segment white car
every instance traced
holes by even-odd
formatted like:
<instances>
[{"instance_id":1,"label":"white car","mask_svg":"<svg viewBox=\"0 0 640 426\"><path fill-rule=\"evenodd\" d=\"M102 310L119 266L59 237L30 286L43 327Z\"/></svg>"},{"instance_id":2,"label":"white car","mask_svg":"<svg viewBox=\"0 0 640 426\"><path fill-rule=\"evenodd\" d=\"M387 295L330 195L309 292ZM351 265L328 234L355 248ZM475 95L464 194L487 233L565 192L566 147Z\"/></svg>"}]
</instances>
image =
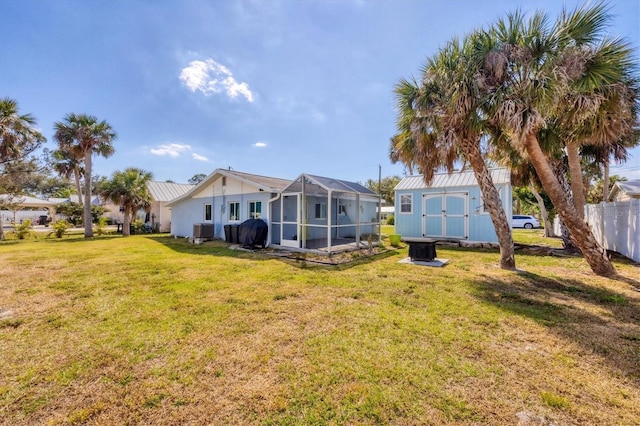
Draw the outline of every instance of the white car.
<instances>
[{"instance_id":1,"label":"white car","mask_svg":"<svg viewBox=\"0 0 640 426\"><path fill-rule=\"evenodd\" d=\"M520 228L531 229L540 227L540 223L535 217L528 215L512 215L512 228Z\"/></svg>"}]
</instances>

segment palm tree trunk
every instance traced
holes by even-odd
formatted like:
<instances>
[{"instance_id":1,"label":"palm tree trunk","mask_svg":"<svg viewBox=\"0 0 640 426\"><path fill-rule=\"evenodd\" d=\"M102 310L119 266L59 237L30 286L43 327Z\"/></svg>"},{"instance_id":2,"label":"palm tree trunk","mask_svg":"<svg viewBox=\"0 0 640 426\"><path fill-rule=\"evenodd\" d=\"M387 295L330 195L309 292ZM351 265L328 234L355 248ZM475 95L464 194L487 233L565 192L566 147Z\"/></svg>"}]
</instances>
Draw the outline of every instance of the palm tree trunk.
<instances>
[{"instance_id":1,"label":"palm tree trunk","mask_svg":"<svg viewBox=\"0 0 640 426\"><path fill-rule=\"evenodd\" d=\"M617 273L606 254L605 250L601 248L587 224L582 220L573 204L569 202L561 186L547 160L540 146L535 133L531 132L524 136L524 145L543 187L551 199L561 219L571 232L571 238L578 247L594 273L603 276L611 276Z\"/></svg>"},{"instance_id":2,"label":"palm tree trunk","mask_svg":"<svg viewBox=\"0 0 640 426\"><path fill-rule=\"evenodd\" d=\"M73 172L76 188L78 195L78 201L80 205L83 205L82 193L80 181L80 174L77 168L75 168Z\"/></svg>"},{"instance_id":3,"label":"palm tree trunk","mask_svg":"<svg viewBox=\"0 0 640 426\"><path fill-rule=\"evenodd\" d=\"M500 249L500 267L503 269L512 270L516 270L515 253L514 244L511 229L498 192L494 184L479 147L479 143L471 142L463 142L461 146L467 160L471 166L482 193L485 209L488 211L494 226L498 240Z\"/></svg>"},{"instance_id":4,"label":"palm tree trunk","mask_svg":"<svg viewBox=\"0 0 640 426\"><path fill-rule=\"evenodd\" d=\"M536 199L544 225L545 232L544 235L546 237L556 237L553 229L553 224L549 220L549 215L545 205L543 199L540 194L537 190L533 181L531 179L529 185L532 193Z\"/></svg>"},{"instance_id":5,"label":"palm tree trunk","mask_svg":"<svg viewBox=\"0 0 640 426\"><path fill-rule=\"evenodd\" d=\"M85 234L85 238L92 238L93 236L92 220L91 211L91 195L92 191L91 186L92 150L88 150L84 157L85 169L85 188L83 212L83 218Z\"/></svg>"},{"instance_id":6,"label":"palm tree trunk","mask_svg":"<svg viewBox=\"0 0 640 426\"><path fill-rule=\"evenodd\" d=\"M567 177L568 175L568 169L562 158L555 160L551 160L551 166L556 178L561 186L564 194L569 203L573 205L573 197L570 184ZM570 231L569 230L562 220L560 220L560 237L563 242L563 248L568 251L576 252L579 251L577 247L571 239Z\"/></svg>"},{"instance_id":7,"label":"palm tree trunk","mask_svg":"<svg viewBox=\"0 0 640 426\"><path fill-rule=\"evenodd\" d=\"M571 180L571 188L573 196L573 202L578 215L580 219L584 219L584 208L586 203L584 189L582 170L580 163L579 151L579 147L576 142L567 143L567 154L569 169Z\"/></svg>"},{"instance_id":8,"label":"palm tree trunk","mask_svg":"<svg viewBox=\"0 0 640 426\"><path fill-rule=\"evenodd\" d=\"M123 218L123 224L122 235L123 237L130 236L130 222L131 224L130 215L130 211L129 206L125 206Z\"/></svg>"}]
</instances>

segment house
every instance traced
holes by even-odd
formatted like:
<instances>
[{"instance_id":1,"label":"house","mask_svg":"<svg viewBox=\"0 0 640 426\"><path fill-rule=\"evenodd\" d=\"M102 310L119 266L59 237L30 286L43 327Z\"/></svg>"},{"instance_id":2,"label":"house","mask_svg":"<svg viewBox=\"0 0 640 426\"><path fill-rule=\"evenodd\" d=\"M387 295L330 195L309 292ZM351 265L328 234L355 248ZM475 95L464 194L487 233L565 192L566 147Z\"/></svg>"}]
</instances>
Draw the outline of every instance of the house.
<instances>
[{"instance_id":1,"label":"house","mask_svg":"<svg viewBox=\"0 0 640 426\"><path fill-rule=\"evenodd\" d=\"M260 218L269 224L271 219L268 206L272 200L280 194L283 189L289 185L291 181L284 179L256 175L233 170L217 169L190 190L166 204L171 210L171 223L170 232L175 237L193 237L194 225L205 223L213 224L213 238L225 238L224 225L237 225L250 218Z\"/></svg>"},{"instance_id":2,"label":"house","mask_svg":"<svg viewBox=\"0 0 640 426\"><path fill-rule=\"evenodd\" d=\"M610 191L608 201L614 202L621 201L628 201L632 199L640 199L640 181L636 180L637 181L619 181L615 182L615 183Z\"/></svg>"},{"instance_id":3,"label":"house","mask_svg":"<svg viewBox=\"0 0 640 426\"><path fill-rule=\"evenodd\" d=\"M489 214L484 208L481 190L472 171L450 173L439 173L435 175L431 184L426 186L422 175L404 177L395 188L395 229L397 234L401 234L403 238L426 238L440 240L463 240L471 242L481 242L494 243L498 242L494 227ZM506 169L490 169L492 179L499 193L506 216L511 222L512 210L512 190L510 182L510 172Z\"/></svg>"},{"instance_id":4,"label":"house","mask_svg":"<svg viewBox=\"0 0 640 426\"><path fill-rule=\"evenodd\" d=\"M170 232L171 226L171 209L167 206L168 202L185 194L195 186L191 184L183 184L170 182L150 181L147 185L152 198L151 206L148 211L141 211L132 220L138 219L142 220L157 232ZM106 214L107 217L118 223L122 223L124 219L124 215L123 208L108 201L101 205L109 210Z\"/></svg>"},{"instance_id":5,"label":"house","mask_svg":"<svg viewBox=\"0 0 640 426\"><path fill-rule=\"evenodd\" d=\"M57 197L59 198L54 197L48 198L49 201L57 205L58 204L73 202L74 203L84 203L84 195L81 201L77 194L72 194L67 197ZM91 205L100 205L100 200L98 196L91 196Z\"/></svg>"},{"instance_id":6,"label":"house","mask_svg":"<svg viewBox=\"0 0 640 426\"><path fill-rule=\"evenodd\" d=\"M387 220L389 216L393 216L395 213L395 207L393 206L382 206L380 209L380 218L383 222Z\"/></svg>"},{"instance_id":7,"label":"house","mask_svg":"<svg viewBox=\"0 0 640 426\"><path fill-rule=\"evenodd\" d=\"M55 220L56 210L56 203L30 196L14 196L6 194L0 194L0 204L3 208L0 211L0 222L4 223L19 222L26 219L30 219L33 224L45 224L48 217ZM43 222L42 217L45 217Z\"/></svg>"},{"instance_id":8,"label":"house","mask_svg":"<svg viewBox=\"0 0 640 426\"><path fill-rule=\"evenodd\" d=\"M248 219L259 218L265 221L269 227L267 244L301 250L323 250L330 253L336 246L363 241L370 235L378 234L379 223L377 216L378 196L360 184L336 179L304 174L292 181L284 179L256 175L233 170L217 169L190 191L166 204L172 211L171 234L176 237L192 237L202 224L211 224L213 238L225 238L225 226L238 225Z\"/></svg>"},{"instance_id":9,"label":"house","mask_svg":"<svg viewBox=\"0 0 640 426\"><path fill-rule=\"evenodd\" d=\"M169 182L152 181L147 184L152 197L152 201L149 212L146 215L144 222L150 224L154 230L157 228L159 232L170 232L171 228L171 208L167 206L169 202L189 192L195 186L191 184L184 184Z\"/></svg>"}]
</instances>

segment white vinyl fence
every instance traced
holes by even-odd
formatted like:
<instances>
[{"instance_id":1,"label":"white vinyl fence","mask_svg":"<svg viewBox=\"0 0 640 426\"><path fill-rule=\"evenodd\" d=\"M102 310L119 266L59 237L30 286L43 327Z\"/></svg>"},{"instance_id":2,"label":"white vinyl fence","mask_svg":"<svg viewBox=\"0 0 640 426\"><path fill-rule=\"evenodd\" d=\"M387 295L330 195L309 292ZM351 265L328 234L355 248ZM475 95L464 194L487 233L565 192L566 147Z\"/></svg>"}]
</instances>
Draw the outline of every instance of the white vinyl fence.
<instances>
[{"instance_id":1,"label":"white vinyl fence","mask_svg":"<svg viewBox=\"0 0 640 426\"><path fill-rule=\"evenodd\" d=\"M609 250L617 252L640 263L640 199L632 199L629 201L625 201L595 204L597 205L590 204L585 207L585 219L590 226L595 237L603 247Z\"/></svg>"}]
</instances>

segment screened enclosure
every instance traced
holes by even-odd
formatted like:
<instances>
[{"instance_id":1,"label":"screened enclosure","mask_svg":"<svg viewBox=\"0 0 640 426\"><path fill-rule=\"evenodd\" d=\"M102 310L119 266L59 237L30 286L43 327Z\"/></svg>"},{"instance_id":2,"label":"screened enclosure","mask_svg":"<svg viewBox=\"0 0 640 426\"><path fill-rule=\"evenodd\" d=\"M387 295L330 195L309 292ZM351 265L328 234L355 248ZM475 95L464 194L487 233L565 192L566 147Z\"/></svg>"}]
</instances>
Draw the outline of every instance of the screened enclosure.
<instances>
[{"instance_id":1,"label":"screened enclosure","mask_svg":"<svg viewBox=\"0 0 640 426\"><path fill-rule=\"evenodd\" d=\"M376 193L357 183L306 174L302 174L283 190L278 200L271 203L272 213L272 243L278 245L295 249L317 250L329 253L368 246L370 242L378 244L380 236L380 223L378 215L380 199Z\"/></svg>"}]
</instances>

